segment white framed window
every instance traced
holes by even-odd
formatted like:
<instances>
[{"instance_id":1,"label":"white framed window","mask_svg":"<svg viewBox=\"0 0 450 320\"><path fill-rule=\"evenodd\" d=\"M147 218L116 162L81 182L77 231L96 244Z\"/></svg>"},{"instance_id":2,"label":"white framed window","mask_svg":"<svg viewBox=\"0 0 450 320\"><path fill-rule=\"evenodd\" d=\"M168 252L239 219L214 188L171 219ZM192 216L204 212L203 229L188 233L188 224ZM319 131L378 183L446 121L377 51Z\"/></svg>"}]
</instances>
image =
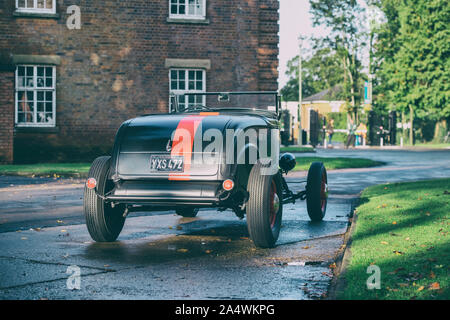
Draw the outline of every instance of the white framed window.
<instances>
[{"instance_id":1,"label":"white framed window","mask_svg":"<svg viewBox=\"0 0 450 320\"><path fill-rule=\"evenodd\" d=\"M39 13L56 13L56 0L16 0L16 11L20 12Z\"/></svg>"},{"instance_id":2,"label":"white framed window","mask_svg":"<svg viewBox=\"0 0 450 320\"><path fill-rule=\"evenodd\" d=\"M170 18L193 19L205 19L206 15L206 0L169 0Z\"/></svg>"},{"instance_id":3,"label":"white framed window","mask_svg":"<svg viewBox=\"0 0 450 320\"><path fill-rule=\"evenodd\" d=\"M54 127L56 123L55 119L56 105L56 69L54 66L42 65L19 65L16 67L15 104L15 120L16 126L50 127Z\"/></svg>"},{"instance_id":4,"label":"white framed window","mask_svg":"<svg viewBox=\"0 0 450 320\"><path fill-rule=\"evenodd\" d=\"M169 77L170 85L170 92L175 94L192 93L201 93L206 92L206 74L205 70L199 69L171 69ZM206 97L203 95L201 96L179 96L178 100L178 104L181 110L198 105L205 105L206 101Z\"/></svg>"}]
</instances>

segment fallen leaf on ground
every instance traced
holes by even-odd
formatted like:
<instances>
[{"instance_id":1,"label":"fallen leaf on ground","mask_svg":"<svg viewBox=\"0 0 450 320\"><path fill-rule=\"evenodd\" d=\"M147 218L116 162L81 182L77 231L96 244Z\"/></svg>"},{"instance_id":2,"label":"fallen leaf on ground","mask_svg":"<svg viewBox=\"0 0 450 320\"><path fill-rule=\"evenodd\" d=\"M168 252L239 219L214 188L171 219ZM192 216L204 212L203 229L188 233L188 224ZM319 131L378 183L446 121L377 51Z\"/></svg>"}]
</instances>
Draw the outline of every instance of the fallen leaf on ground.
<instances>
[{"instance_id":1,"label":"fallen leaf on ground","mask_svg":"<svg viewBox=\"0 0 450 320\"><path fill-rule=\"evenodd\" d=\"M388 242L384 241L379 242L384 245L388 245Z\"/></svg>"},{"instance_id":2,"label":"fallen leaf on ground","mask_svg":"<svg viewBox=\"0 0 450 320\"><path fill-rule=\"evenodd\" d=\"M398 223L395 221L393 221L392 224L395 225Z\"/></svg>"},{"instance_id":3,"label":"fallen leaf on ground","mask_svg":"<svg viewBox=\"0 0 450 320\"><path fill-rule=\"evenodd\" d=\"M213 250L206 250L205 253L210 254L212 251Z\"/></svg>"},{"instance_id":4,"label":"fallen leaf on ground","mask_svg":"<svg viewBox=\"0 0 450 320\"><path fill-rule=\"evenodd\" d=\"M304 250L311 248L309 246L305 246L301 248L304 249L306 249Z\"/></svg>"},{"instance_id":5,"label":"fallen leaf on ground","mask_svg":"<svg viewBox=\"0 0 450 320\"><path fill-rule=\"evenodd\" d=\"M184 253L188 252L188 249L178 249L177 252Z\"/></svg>"},{"instance_id":6,"label":"fallen leaf on ground","mask_svg":"<svg viewBox=\"0 0 450 320\"><path fill-rule=\"evenodd\" d=\"M439 282L435 282L433 283L429 286L429 290L438 290L440 289L440 285Z\"/></svg>"},{"instance_id":7,"label":"fallen leaf on ground","mask_svg":"<svg viewBox=\"0 0 450 320\"><path fill-rule=\"evenodd\" d=\"M425 287L424 286L420 286L420 287L416 290L420 292L420 291L424 290Z\"/></svg>"}]
</instances>

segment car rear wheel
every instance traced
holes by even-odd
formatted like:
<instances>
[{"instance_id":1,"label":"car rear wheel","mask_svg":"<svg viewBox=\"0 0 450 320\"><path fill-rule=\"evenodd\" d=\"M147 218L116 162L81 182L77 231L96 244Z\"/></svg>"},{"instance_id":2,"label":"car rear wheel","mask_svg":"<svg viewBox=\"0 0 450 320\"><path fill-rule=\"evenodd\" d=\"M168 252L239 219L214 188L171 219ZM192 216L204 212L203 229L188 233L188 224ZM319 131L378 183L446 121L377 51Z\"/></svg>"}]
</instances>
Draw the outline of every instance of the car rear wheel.
<instances>
[{"instance_id":1,"label":"car rear wheel","mask_svg":"<svg viewBox=\"0 0 450 320\"><path fill-rule=\"evenodd\" d=\"M84 193L84 210L87 228L93 240L100 242L112 242L116 240L122 230L125 220L123 214L125 209L123 205L117 205L113 207L110 203L106 203L103 199L96 194L95 189L99 195L103 196L114 187L114 183L107 179L110 166L110 157L105 156L95 159L88 174L89 179L85 186ZM87 185L91 184L90 189ZM91 188L94 184L95 188Z\"/></svg>"},{"instance_id":2,"label":"car rear wheel","mask_svg":"<svg viewBox=\"0 0 450 320\"><path fill-rule=\"evenodd\" d=\"M322 162L314 162L309 169L307 178L306 195L307 211L310 218L313 222L317 222L322 221L325 215L327 206L328 193L328 189L327 174L326 169Z\"/></svg>"},{"instance_id":3,"label":"car rear wheel","mask_svg":"<svg viewBox=\"0 0 450 320\"><path fill-rule=\"evenodd\" d=\"M176 214L183 217L196 217L199 211L199 209L197 208L178 208L180 209L176 209Z\"/></svg>"},{"instance_id":4,"label":"car rear wheel","mask_svg":"<svg viewBox=\"0 0 450 320\"><path fill-rule=\"evenodd\" d=\"M281 177L279 173L272 175L263 175L261 170L265 167L258 163L252 169L250 173L247 190L249 194L246 210L247 218L247 225L250 236L256 246L263 248L270 248L274 247L280 233L282 218L282 188Z\"/></svg>"}]
</instances>

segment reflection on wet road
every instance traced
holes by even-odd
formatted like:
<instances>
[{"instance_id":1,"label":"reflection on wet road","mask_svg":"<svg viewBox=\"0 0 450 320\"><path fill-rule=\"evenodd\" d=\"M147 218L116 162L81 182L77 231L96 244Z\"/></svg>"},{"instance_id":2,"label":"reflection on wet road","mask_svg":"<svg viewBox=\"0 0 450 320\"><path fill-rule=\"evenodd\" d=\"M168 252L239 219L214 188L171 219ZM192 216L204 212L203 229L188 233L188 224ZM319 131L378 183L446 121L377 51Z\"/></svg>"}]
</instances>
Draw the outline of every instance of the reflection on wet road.
<instances>
[{"instance_id":1,"label":"reflection on wet road","mask_svg":"<svg viewBox=\"0 0 450 320\"><path fill-rule=\"evenodd\" d=\"M91 242L81 214L81 201L82 187L78 181L45 181L32 187L22 178L14 184L14 178L0 178L0 271L0 298L38 299L42 298L61 299L307 299L324 297L330 282L330 265L342 244L342 235L348 226L348 216L360 191L368 185L391 182L450 176L449 152L435 153L405 152L399 156L398 152L320 151L319 156L349 156L368 157L389 162L387 167L361 170L351 170L329 173L330 197L325 222L313 224L309 221L304 203L285 206L282 230L277 247L273 249L256 249L249 239L245 221L237 219L231 211L220 213L213 210L202 210L197 218L180 218L170 211L129 217L118 242L105 244ZM67 290L67 268L70 264L81 267L81 290ZM301 189L302 172L288 176L288 181L292 189Z\"/></svg>"}]
</instances>

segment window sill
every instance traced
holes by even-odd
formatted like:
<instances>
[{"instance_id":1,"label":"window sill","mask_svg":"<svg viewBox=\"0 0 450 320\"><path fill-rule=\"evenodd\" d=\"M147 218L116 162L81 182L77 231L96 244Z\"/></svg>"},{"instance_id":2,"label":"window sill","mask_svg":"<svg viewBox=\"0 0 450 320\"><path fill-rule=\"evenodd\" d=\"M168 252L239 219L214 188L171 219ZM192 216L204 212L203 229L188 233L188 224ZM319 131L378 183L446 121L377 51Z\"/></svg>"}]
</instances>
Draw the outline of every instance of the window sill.
<instances>
[{"instance_id":1,"label":"window sill","mask_svg":"<svg viewBox=\"0 0 450 320\"><path fill-rule=\"evenodd\" d=\"M204 18L200 19L179 18L170 17L165 20L169 23L180 24L199 24L206 25L210 24L210 23L209 19Z\"/></svg>"},{"instance_id":2,"label":"window sill","mask_svg":"<svg viewBox=\"0 0 450 320\"><path fill-rule=\"evenodd\" d=\"M61 16L57 13L53 13L33 12L28 12L18 11L14 11L13 14L14 17L31 18L42 18L53 19L57 19Z\"/></svg>"},{"instance_id":3,"label":"window sill","mask_svg":"<svg viewBox=\"0 0 450 320\"><path fill-rule=\"evenodd\" d=\"M51 134L54 133L59 133L59 127L49 127L29 126L17 126L16 124L14 131L17 133L47 133Z\"/></svg>"}]
</instances>

